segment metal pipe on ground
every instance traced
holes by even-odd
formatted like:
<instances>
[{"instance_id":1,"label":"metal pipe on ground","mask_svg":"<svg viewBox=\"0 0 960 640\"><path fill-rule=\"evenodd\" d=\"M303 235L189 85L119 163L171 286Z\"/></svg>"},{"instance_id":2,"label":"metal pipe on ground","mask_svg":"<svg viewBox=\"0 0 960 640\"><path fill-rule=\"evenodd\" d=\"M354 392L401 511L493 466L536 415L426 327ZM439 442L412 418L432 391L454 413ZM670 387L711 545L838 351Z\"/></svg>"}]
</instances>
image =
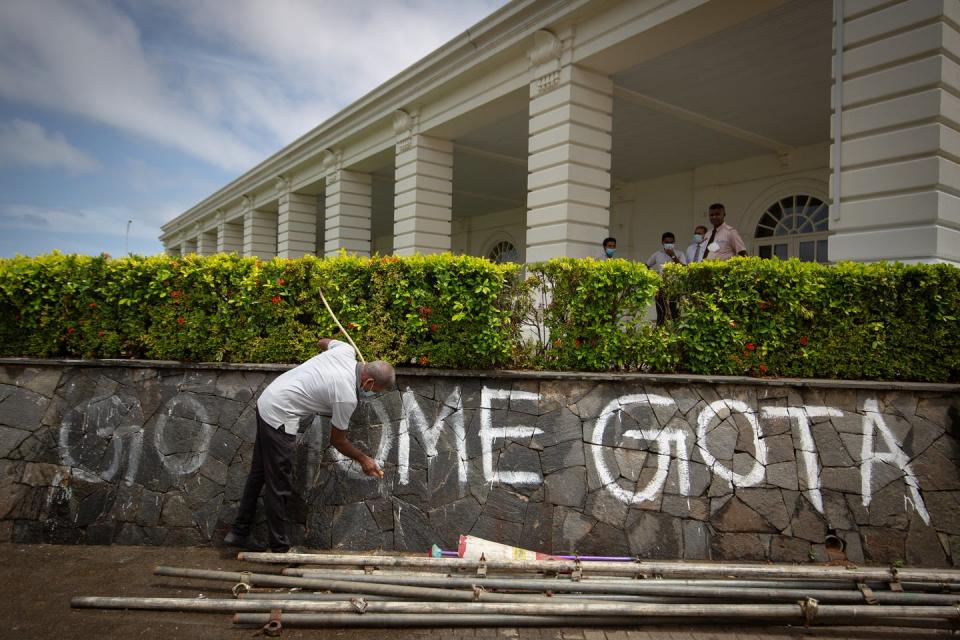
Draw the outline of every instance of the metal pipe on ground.
<instances>
[{"instance_id":1,"label":"metal pipe on ground","mask_svg":"<svg viewBox=\"0 0 960 640\"><path fill-rule=\"evenodd\" d=\"M819 580L898 581L949 583L960 583L960 570L949 569L813 566L777 564L717 563L674 561L596 562L580 563L573 561L539 560L520 561L514 560L494 560L481 562L459 558L432 558L420 556L381 556L371 555L240 552L237 558L248 562L337 566L404 566L408 567L439 566L449 569L477 569L483 566L488 570L541 571L569 573L579 570L587 573L675 577L765 578L778 577Z\"/></svg>"},{"instance_id":2,"label":"metal pipe on ground","mask_svg":"<svg viewBox=\"0 0 960 640\"><path fill-rule=\"evenodd\" d=\"M658 580L606 581L597 582L512 578L428 576L346 575L336 572L298 569L284 569L284 575L301 575L311 578L333 579L370 583L442 588L468 588L506 589L514 591L567 592L591 594L656 596L704 598L760 602L791 602L805 598L815 598L821 602L854 604L869 602L868 596L858 590L819 590L786 588L720 587L663 584ZM952 605L957 603L957 596L949 594L914 593L882 591L870 594L880 604Z\"/></svg>"},{"instance_id":3,"label":"metal pipe on ground","mask_svg":"<svg viewBox=\"0 0 960 640\"><path fill-rule=\"evenodd\" d=\"M587 583L614 584L624 582L630 584L641 582L653 582L664 585L683 585L726 588L731 587L818 589L849 590L858 589L857 581L823 580L770 580L754 579L732 580L696 579L645 578L641 579L618 576L583 576L576 582ZM468 577L481 580L516 577L515 573L494 574L489 572L485 578L461 572L454 573L441 570L428 572L420 571L405 571L388 568L371 570L326 568L317 569L300 567L291 567L282 570L283 575L310 577L336 572L340 575L373 576L418 576L435 577L446 575L453 577ZM942 583L899 582L904 591L946 592L960 592L960 583L952 584ZM524 578L532 580L571 582L570 574L529 576L524 574ZM875 591L889 589L890 582L872 581L862 582Z\"/></svg>"},{"instance_id":4,"label":"metal pipe on ground","mask_svg":"<svg viewBox=\"0 0 960 640\"><path fill-rule=\"evenodd\" d=\"M819 605L814 601L794 604L675 604L667 606L639 603L553 602L548 600L539 603L519 602L365 602L316 602L297 600L256 600L181 598L95 597L73 597L70 606L78 608L136 609L178 611L235 612L269 612L273 610L366 615L366 612L427 614L432 613L465 614L580 616L630 616L641 620L648 617L671 618L698 618L761 619L777 622L829 623L833 619L861 618L871 620L871 624L882 624L889 619L935 619L960 620L960 610L956 607L928 606L893 606Z\"/></svg>"},{"instance_id":5,"label":"metal pipe on ground","mask_svg":"<svg viewBox=\"0 0 960 640\"><path fill-rule=\"evenodd\" d=\"M479 589L468 591L341 580L296 577L271 574L259 574L158 566L154 571L155 575L230 581L237 583L244 583L250 586L294 587L342 592L359 592L378 595L440 601L479 602L506 602L510 603L525 602L537 604L544 601L546 597L542 595L510 594L495 593Z\"/></svg>"},{"instance_id":6,"label":"metal pipe on ground","mask_svg":"<svg viewBox=\"0 0 960 640\"><path fill-rule=\"evenodd\" d=\"M237 597L241 599L255 599L259 600L280 598L298 600L333 601L344 601L354 598L362 598L368 601L409 601L409 599L401 598L392 598L384 596L371 596L360 594L321 593L310 593L298 592L292 593L260 592L239 593ZM549 600L558 601L568 600L573 601L593 600L598 601L642 602L650 603L669 604L684 602L706 604L715 601L701 598L664 598L637 596L598 595L583 596L572 594L551 595Z\"/></svg>"},{"instance_id":7,"label":"metal pipe on ground","mask_svg":"<svg viewBox=\"0 0 960 640\"><path fill-rule=\"evenodd\" d=\"M574 627L630 626L638 624L636 618L612 616L595 617L591 616L570 617L566 616L544 616L473 614L438 614L366 613L362 615L350 614L313 614L298 613L280 615L283 626L306 628L314 627L331 628L341 627L384 628L466 627L549 627L553 626ZM256 613L239 613L234 615L233 622L239 626L262 626L270 622L270 614ZM644 624L672 623L676 620L647 619Z\"/></svg>"},{"instance_id":8,"label":"metal pipe on ground","mask_svg":"<svg viewBox=\"0 0 960 640\"><path fill-rule=\"evenodd\" d=\"M564 616L519 616L476 614L436 614L366 613L362 615L342 614L291 613L281 615L282 625L294 628L334 628L338 627L371 628L477 627L544 627L557 626L570 627L637 626L637 618L610 616L595 617L587 616L570 617ZM844 619L839 618L818 629L848 626L886 626L954 630L953 624L934 620L899 619L891 618L877 624L869 619L862 618ZM241 626L263 626L272 619L269 613L236 613L233 618L234 624ZM725 618L684 620L684 625L699 624L736 624L743 625L745 621ZM644 618L643 626L675 624L677 620L670 618ZM749 624L765 624L761 621L746 621Z\"/></svg>"}]
</instances>

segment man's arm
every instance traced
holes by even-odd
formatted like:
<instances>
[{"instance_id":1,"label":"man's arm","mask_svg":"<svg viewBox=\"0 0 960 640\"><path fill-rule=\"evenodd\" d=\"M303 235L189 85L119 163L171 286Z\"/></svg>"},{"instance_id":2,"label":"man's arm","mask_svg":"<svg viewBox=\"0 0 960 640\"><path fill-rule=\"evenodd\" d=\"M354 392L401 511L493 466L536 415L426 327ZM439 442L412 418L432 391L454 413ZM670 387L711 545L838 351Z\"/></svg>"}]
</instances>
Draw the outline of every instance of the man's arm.
<instances>
[{"instance_id":1,"label":"man's arm","mask_svg":"<svg viewBox=\"0 0 960 640\"><path fill-rule=\"evenodd\" d=\"M326 351L329 347L329 343L333 340L329 338L323 338L318 341L319 346L322 351Z\"/></svg>"},{"instance_id":2,"label":"man's arm","mask_svg":"<svg viewBox=\"0 0 960 640\"><path fill-rule=\"evenodd\" d=\"M358 463L365 474L369 476L382 478L385 475L377 464L375 460L350 443L346 436L346 431L337 428L331 425L330 443L336 450L352 459Z\"/></svg>"}]
</instances>

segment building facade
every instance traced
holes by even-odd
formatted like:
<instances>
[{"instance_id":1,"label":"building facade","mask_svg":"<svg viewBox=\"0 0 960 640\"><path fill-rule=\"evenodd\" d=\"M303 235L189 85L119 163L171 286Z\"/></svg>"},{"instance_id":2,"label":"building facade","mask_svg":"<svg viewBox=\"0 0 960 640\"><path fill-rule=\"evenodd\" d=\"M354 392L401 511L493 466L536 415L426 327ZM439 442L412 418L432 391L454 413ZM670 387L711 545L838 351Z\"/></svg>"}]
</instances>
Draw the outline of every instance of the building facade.
<instances>
[{"instance_id":1,"label":"building facade","mask_svg":"<svg viewBox=\"0 0 960 640\"><path fill-rule=\"evenodd\" d=\"M526 263L561 256L596 256L608 234L618 238L618 256L641 260L657 249L662 231L672 231L684 247L697 224L707 225L707 206L721 201L752 254L820 261L850 260L960 263L960 1L939 0L515 0L165 225L160 239L168 252L208 254L230 251L267 258L347 253L404 255L450 251Z\"/></svg>"}]
</instances>

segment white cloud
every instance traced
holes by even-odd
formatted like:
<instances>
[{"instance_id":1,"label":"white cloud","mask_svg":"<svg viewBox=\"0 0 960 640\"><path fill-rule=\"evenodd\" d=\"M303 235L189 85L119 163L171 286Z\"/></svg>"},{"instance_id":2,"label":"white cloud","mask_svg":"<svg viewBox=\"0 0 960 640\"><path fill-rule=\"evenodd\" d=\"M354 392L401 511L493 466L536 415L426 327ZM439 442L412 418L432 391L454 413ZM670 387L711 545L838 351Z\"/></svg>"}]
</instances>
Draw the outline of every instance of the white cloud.
<instances>
[{"instance_id":1,"label":"white cloud","mask_svg":"<svg viewBox=\"0 0 960 640\"><path fill-rule=\"evenodd\" d=\"M0 4L0 97L82 116L182 150L218 166L235 169L247 168L261 158L262 152L239 140L216 123L199 118L181 98L174 78L163 78L155 64L145 57L139 30L129 17L118 12L105 3L79 0L8 0Z\"/></svg>"},{"instance_id":2,"label":"white cloud","mask_svg":"<svg viewBox=\"0 0 960 640\"><path fill-rule=\"evenodd\" d=\"M246 170L425 55L503 3L499 0L456 2L425 0L400 2L288 0L273 3L262 0L164 0L112 3L101 0L6 0L0 3L0 97L80 116L168 145L227 170Z\"/></svg>"},{"instance_id":3,"label":"white cloud","mask_svg":"<svg viewBox=\"0 0 960 640\"><path fill-rule=\"evenodd\" d=\"M75 230L90 234L118 235L123 236L126 232L126 220L133 219L130 229L130 238L156 239L160 234L160 224L182 210L175 206L141 207L134 212L128 209L114 207L90 208L48 207L30 204L0 204L0 229L14 229L43 232L63 232Z\"/></svg>"},{"instance_id":4,"label":"white cloud","mask_svg":"<svg viewBox=\"0 0 960 640\"><path fill-rule=\"evenodd\" d=\"M61 168L71 172L86 172L98 169L100 165L95 158L74 146L61 134L55 132L49 133L38 124L20 119L14 119L8 122L0 122L0 167L36 167L44 169Z\"/></svg>"}]
</instances>

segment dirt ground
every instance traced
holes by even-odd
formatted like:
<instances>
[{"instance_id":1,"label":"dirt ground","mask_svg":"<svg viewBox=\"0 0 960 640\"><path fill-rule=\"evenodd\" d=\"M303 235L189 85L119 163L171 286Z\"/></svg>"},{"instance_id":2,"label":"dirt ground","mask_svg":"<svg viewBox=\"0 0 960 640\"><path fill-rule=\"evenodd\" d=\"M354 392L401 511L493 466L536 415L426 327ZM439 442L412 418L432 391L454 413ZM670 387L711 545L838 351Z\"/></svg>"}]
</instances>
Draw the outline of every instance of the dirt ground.
<instances>
[{"instance_id":1,"label":"dirt ground","mask_svg":"<svg viewBox=\"0 0 960 640\"><path fill-rule=\"evenodd\" d=\"M22 640L58 638L91 640L107 638L162 637L166 640L183 638L226 639L252 638L259 630L234 627L229 614L71 609L70 598L76 596L198 597L229 597L230 583L153 576L154 566L163 565L232 571L280 572L278 568L239 562L231 549L204 547L200 548L31 545L0 544L0 638ZM895 629L822 629L806 630L801 627L698 627L681 624L665 627L601 628L522 628L365 630L361 629L284 629L282 638L380 640L388 633L397 638L546 638L588 640L680 639L763 640L811 638L845 638L869 640L944 637L948 632Z\"/></svg>"}]
</instances>

